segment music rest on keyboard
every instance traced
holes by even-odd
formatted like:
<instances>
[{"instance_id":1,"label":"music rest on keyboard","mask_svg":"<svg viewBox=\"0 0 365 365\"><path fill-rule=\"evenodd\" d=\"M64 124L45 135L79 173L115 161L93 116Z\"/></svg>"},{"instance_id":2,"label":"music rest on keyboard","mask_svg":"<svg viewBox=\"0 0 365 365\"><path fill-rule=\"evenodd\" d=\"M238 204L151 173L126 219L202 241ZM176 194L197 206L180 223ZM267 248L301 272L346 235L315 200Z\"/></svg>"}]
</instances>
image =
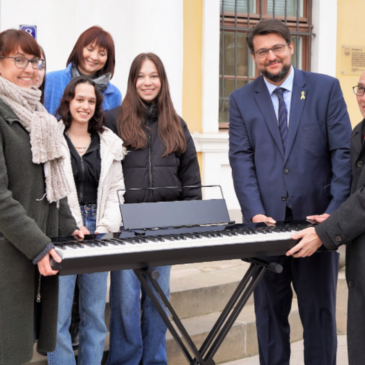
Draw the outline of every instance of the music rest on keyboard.
<instances>
[{"instance_id":1,"label":"music rest on keyboard","mask_svg":"<svg viewBox=\"0 0 365 365\"><path fill-rule=\"evenodd\" d=\"M60 270L60 275L65 275L142 268L147 267L231 259L283 255L298 242L290 238L293 233L308 227L310 223L301 221L290 224L278 223L277 226L269 227L263 224L251 224L220 226L205 226L170 229L151 230L130 232L126 231L114 233L85 236L84 240L80 241L72 237L61 237L52 239L58 253L63 259L62 263L52 263L54 269Z\"/></svg>"}]
</instances>

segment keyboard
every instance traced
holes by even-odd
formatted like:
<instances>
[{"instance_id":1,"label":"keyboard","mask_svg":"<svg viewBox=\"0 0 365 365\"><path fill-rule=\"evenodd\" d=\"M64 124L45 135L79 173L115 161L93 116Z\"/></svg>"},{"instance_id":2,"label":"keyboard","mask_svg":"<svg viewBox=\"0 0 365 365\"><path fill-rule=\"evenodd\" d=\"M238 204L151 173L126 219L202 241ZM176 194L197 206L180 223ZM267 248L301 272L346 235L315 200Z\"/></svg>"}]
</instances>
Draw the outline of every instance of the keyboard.
<instances>
[{"instance_id":1,"label":"keyboard","mask_svg":"<svg viewBox=\"0 0 365 365\"><path fill-rule=\"evenodd\" d=\"M292 234L309 226L309 224L286 224L270 227L262 224L237 225L207 227L188 227L184 228L141 231L88 235L81 241L71 237L60 237L51 239L58 254L63 258L61 263L52 262L53 269L60 270L60 275L66 275L141 268L148 267L232 259L282 255L296 245L297 241L290 238Z\"/></svg>"}]
</instances>

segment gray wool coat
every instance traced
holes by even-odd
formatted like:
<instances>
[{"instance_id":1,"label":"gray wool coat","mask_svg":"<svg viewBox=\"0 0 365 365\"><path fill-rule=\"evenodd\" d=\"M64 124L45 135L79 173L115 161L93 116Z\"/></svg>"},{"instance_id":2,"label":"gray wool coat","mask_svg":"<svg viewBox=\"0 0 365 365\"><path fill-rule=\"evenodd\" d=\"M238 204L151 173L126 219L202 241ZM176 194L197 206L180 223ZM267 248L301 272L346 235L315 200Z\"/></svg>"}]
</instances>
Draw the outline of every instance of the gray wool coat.
<instances>
[{"instance_id":1,"label":"gray wool coat","mask_svg":"<svg viewBox=\"0 0 365 365\"><path fill-rule=\"evenodd\" d=\"M350 198L346 201L325 221L316 227L316 231L326 248L331 249L335 249L342 244L346 244L346 277L349 290L347 335L348 345L349 365L365 365L365 148L363 132L363 127L365 120L364 120L353 129L351 140L351 163L353 175L353 179Z\"/></svg>"},{"instance_id":2,"label":"gray wool coat","mask_svg":"<svg viewBox=\"0 0 365 365\"><path fill-rule=\"evenodd\" d=\"M32 163L29 134L21 125L18 118L4 102L0 99L0 365L17 365L27 362L32 358L33 346L35 300L38 288L39 273L32 261L47 245L50 241L50 237L70 235L76 228L76 224L68 206L66 199L61 200L59 210L55 203L49 204L45 198L41 200L45 192L45 181L43 171L43 165L37 165ZM41 302L38 350L42 352L53 351L56 341L57 316L58 304L58 276L42 277L40 286Z\"/></svg>"}]
</instances>

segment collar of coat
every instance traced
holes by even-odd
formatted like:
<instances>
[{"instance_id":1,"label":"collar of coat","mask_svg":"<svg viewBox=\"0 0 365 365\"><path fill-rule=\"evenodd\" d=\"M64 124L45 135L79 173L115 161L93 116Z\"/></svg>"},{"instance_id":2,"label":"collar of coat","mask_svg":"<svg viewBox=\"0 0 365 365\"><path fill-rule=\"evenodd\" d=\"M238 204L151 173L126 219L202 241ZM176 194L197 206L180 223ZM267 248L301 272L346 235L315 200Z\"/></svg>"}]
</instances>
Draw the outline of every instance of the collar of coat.
<instances>
[{"instance_id":1,"label":"collar of coat","mask_svg":"<svg viewBox=\"0 0 365 365\"><path fill-rule=\"evenodd\" d=\"M18 121L19 123L19 119L12 109L0 98L0 108L1 114L4 120L11 124L15 121Z\"/></svg>"}]
</instances>

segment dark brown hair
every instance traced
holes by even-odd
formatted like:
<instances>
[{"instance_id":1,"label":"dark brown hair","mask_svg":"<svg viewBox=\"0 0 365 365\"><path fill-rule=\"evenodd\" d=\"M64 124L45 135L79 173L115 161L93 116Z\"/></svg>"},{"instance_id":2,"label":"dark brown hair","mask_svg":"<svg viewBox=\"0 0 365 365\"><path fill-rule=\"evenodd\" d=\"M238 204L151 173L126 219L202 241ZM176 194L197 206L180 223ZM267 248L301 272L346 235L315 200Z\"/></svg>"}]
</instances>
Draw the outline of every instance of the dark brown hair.
<instances>
[{"instance_id":1,"label":"dark brown hair","mask_svg":"<svg viewBox=\"0 0 365 365\"><path fill-rule=\"evenodd\" d=\"M98 71L97 75L100 76L107 73L110 73L112 78L114 74L115 62L115 53L114 42L112 37L109 32L104 31L101 27L93 26L82 33L79 37L67 61L66 66L67 66L71 63L77 68L81 68L83 61L83 48L91 44L95 44L95 45L105 49L107 52L107 60L102 70Z\"/></svg>"},{"instance_id":2,"label":"dark brown hair","mask_svg":"<svg viewBox=\"0 0 365 365\"><path fill-rule=\"evenodd\" d=\"M42 47L39 45L41 53L41 58L45 59L44 60L44 78L42 83L39 88L39 89L42 93L40 101L43 105L44 103L44 92L46 81L46 58L45 53Z\"/></svg>"},{"instance_id":3,"label":"dark brown hair","mask_svg":"<svg viewBox=\"0 0 365 365\"><path fill-rule=\"evenodd\" d=\"M289 28L281 21L277 19L266 19L260 21L257 25L250 29L246 37L247 44L250 49L251 53L255 52L253 44L253 40L255 36L260 35L265 35L275 33L281 36L287 43L291 43L291 36Z\"/></svg>"},{"instance_id":4,"label":"dark brown hair","mask_svg":"<svg viewBox=\"0 0 365 365\"><path fill-rule=\"evenodd\" d=\"M8 56L13 53L16 53L19 48L24 52L39 58L41 57L41 52L38 44L32 36L23 30L9 29L0 33L0 56Z\"/></svg>"},{"instance_id":5,"label":"dark brown hair","mask_svg":"<svg viewBox=\"0 0 365 365\"><path fill-rule=\"evenodd\" d=\"M145 118L147 107L138 94L136 88L137 79L143 63L147 60L151 61L155 64L161 84L161 88L159 93L155 100L157 105L158 117L158 131L160 138L166 149L163 157L175 151L179 153L184 153L186 149L186 141L181 121L174 108L169 91L169 86L165 69L161 59L153 53L141 53L133 60L129 74L126 95L119 111L118 120L118 131L126 146L130 146L135 149L142 149L146 147L148 142L147 136L145 130Z\"/></svg>"},{"instance_id":6,"label":"dark brown hair","mask_svg":"<svg viewBox=\"0 0 365 365\"><path fill-rule=\"evenodd\" d=\"M102 108L103 96L97 85L95 84L93 80L88 77L84 76L79 76L72 79L68 84L65 89L58 108L56 112L56 116L61 118L67 130L71 126L73 117L71 116L69 104L75 98L75 94L77 85L85 83L93 86L95 90L96 99L95 112L93 116L88 123L88 132L94 132L103 133L104 129L105 120L104 113Z\"/></svg>"}]
</instances>

